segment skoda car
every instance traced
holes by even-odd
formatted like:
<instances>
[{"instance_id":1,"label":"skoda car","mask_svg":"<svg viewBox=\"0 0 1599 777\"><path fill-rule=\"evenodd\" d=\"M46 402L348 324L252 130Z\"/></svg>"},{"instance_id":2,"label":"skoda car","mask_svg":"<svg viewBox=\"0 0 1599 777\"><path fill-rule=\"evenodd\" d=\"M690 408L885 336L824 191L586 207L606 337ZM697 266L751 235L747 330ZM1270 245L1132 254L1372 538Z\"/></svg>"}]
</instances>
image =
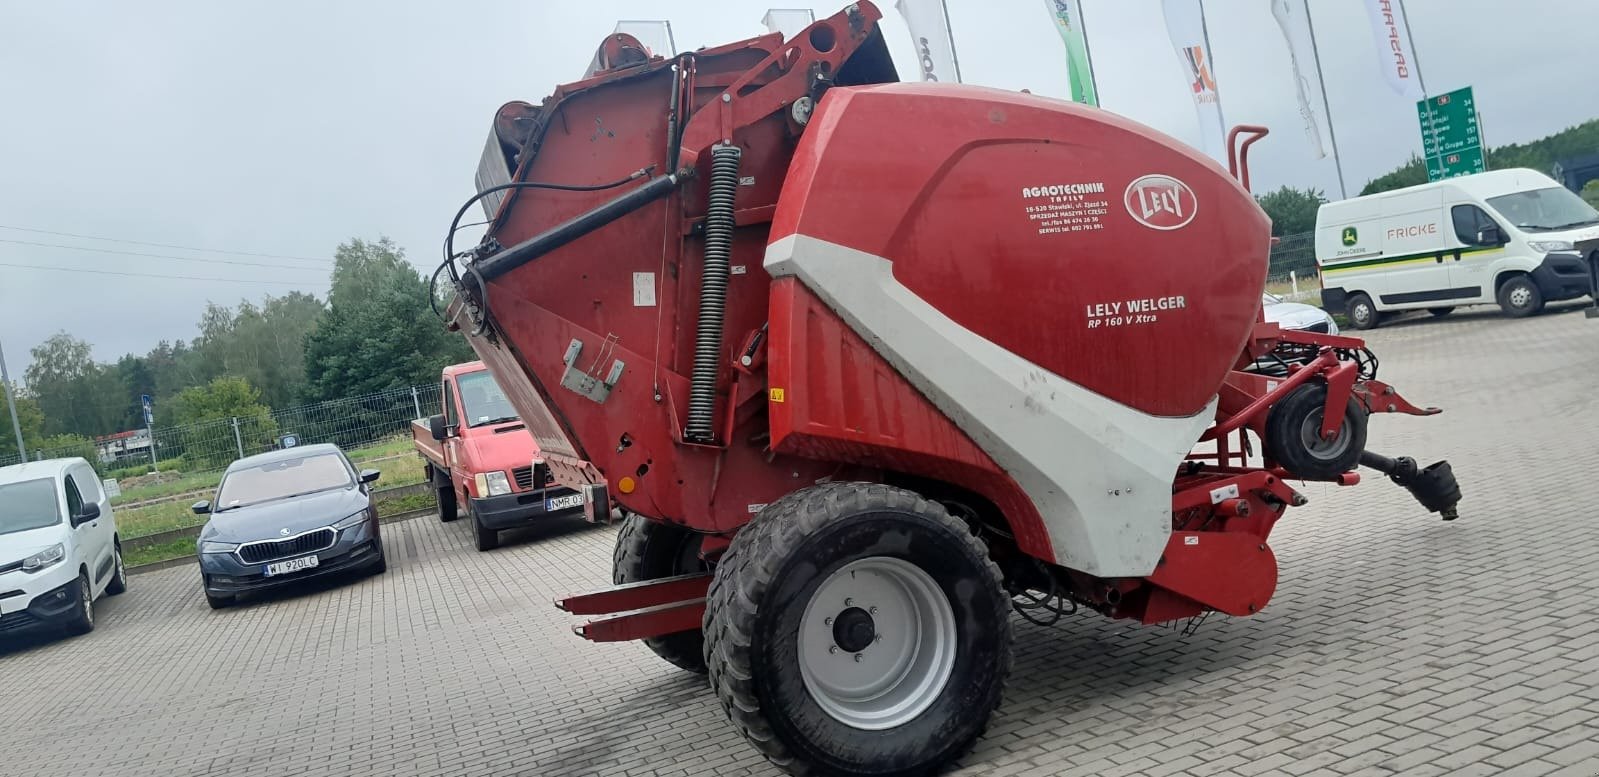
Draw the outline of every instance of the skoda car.
<instances>
[{"instance_id":1,"label":"skoda car","mask_svg":"<svg viewBox=\"0 0 1599 777\"><path fill-rule=\"evenodd\" d=\"M342 451L332 444L288 448L239 460L226 469L213 501L197 502L192 510L210 516L199 537L197 549L205 596L215 610L231 604L238 595L266 590L286 584L357 570L377 574L386 569L376 509L368 488L380 477L377 470L356 471Z\"/></svg>"}]
</instances>

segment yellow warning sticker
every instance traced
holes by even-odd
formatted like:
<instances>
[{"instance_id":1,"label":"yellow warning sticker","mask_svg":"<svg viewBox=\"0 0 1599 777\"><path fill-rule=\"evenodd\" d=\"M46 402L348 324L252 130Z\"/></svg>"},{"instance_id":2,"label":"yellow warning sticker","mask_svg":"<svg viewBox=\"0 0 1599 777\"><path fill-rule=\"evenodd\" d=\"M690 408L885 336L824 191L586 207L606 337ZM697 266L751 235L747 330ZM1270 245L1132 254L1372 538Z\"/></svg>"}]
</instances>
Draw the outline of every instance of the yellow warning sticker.
<instances>
[{"instance_id":1,"label":"yellow warning sticker","mask_svg":"<svg viewBox=\"0 0 1599 777\"><path fill-rule=\"evenodd\" d=\"M785 394L784 389L774 387L768 389L769 401L775 403L783 403L785 400Z\"/></svg>"}]
</instances>

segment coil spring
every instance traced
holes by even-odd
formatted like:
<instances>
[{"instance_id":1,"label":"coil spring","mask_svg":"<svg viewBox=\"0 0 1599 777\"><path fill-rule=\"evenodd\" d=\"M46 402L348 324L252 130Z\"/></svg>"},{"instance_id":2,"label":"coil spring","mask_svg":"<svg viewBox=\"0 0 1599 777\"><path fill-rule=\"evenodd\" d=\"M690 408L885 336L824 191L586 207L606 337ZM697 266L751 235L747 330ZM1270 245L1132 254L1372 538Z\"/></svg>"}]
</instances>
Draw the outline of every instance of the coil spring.
<instances>
[{"instance_id":1,"label":"coil spring","mask_svg":"<svg viewBox=\"0 0 1599 777\"><path fill-rule=\"evenodd\" d=\"M704 234L703 262L688 415L684 438L699 442L714 442L714 416L716 383L722 346L724 318L734 226L734 201L738 185L741 151L737 146L719 145L711 150L711 169Z\"/></svg>"}]
</instances>

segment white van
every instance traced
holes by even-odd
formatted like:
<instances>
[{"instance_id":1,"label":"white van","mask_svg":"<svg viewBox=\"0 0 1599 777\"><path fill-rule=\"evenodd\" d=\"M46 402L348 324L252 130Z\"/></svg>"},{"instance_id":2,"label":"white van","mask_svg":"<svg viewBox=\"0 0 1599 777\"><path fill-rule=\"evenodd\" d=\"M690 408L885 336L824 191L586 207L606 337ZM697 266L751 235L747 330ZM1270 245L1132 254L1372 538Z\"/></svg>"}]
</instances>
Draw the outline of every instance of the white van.
<instances>
[{"instance_id":1,"label":"white van","mask_svg":"<svg viewBox=\"0 0 1599 777\"><path fill-rule=\"evenodd\" d=\"M40 461L0 468L0 636L55 626L73 633L86 633L94 628L93 602L103 594L118 595L128 588L111 504L91 466L82 457Z\"/></svg>"},{"instance_id":2,"label":"white van","mask_svg":"<svg viewBox=\"0 0 1599 777\"><path fill-rule=\"evenodd\" d=\"M1599 262L1599 212L1549 177L1529 169L1509 169L1464 176L1322 205L1316 219L1315 252L1320 271L1323 308L1345 314L1354 329L1372 329L1391 311L1423 309L1441 317L1460 305L1497 304L1514 317L1536 314L1546 302L1591 295L1590 262Z\"/></svg>"}]
</instances>

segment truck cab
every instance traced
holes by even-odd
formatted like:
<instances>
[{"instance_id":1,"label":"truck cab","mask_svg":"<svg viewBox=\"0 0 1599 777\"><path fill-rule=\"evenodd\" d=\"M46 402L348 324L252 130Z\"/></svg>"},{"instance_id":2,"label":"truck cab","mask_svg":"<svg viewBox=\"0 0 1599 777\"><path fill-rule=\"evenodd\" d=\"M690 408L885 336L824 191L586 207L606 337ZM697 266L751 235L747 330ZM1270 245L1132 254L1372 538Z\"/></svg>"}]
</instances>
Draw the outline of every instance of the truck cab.
<instances>
[{"instance_id":1,"label":"truck cab","mask_svg":"<svg viewBox=\"0 0 1599 777\"><path fill-rule=\"evenodd\" d=\"M420 456L424 459L426 477L436 490L441 521L455 521L463 506L473 523L478 550L485 551L498 547L500 532L549 518L584 515L584 497L578 492L556 485L533 439L491 373L481 361L448 366L441 372L441 413L413 422L413 437Z\"/></svg>"}]
</instances>

